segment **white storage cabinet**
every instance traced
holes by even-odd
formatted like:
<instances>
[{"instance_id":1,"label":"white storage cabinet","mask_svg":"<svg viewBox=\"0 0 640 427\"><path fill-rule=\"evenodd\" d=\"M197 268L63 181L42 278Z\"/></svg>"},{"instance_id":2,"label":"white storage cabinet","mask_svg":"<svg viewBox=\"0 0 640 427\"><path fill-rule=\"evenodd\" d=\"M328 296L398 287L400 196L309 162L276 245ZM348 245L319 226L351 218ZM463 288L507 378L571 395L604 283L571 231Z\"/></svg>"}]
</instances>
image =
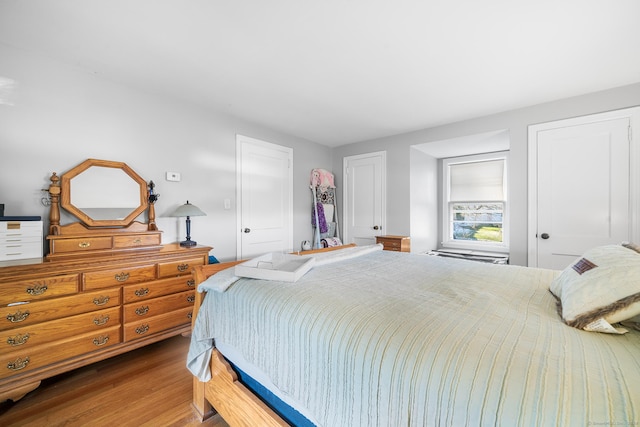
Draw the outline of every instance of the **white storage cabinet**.
<instances>
[{"instance_id":1,"label":"white storage cabinet","mask_svg":"<svg viewBox=\"0 0 640 427\"><path fill-rule=\"evenodd\" d=\"M43 221L0 220L0 261L6 261L22 259L39 258L43 257Z\"/></svg>"}]
</instances>

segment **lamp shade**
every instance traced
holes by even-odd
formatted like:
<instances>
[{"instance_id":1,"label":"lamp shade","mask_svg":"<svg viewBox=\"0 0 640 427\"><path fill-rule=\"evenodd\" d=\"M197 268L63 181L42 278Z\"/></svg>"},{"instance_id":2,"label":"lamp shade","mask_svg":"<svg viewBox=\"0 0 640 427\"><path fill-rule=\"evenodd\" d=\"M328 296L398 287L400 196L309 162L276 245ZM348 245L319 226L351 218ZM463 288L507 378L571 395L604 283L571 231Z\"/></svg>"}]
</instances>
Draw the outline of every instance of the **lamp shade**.
<instances>
[{"instance_id":1,"label":"lamp shade","mask_svg":"<svg viewBox=\"0 0 640 427\"><path fill-rule=\"evenodd\" d=\"M191 204L187 201L186 204L180 206L173 211L169 216L172 217L179 217L200 216L206 216L206 214L195 205Z\"/></svg>"}]
</instances>

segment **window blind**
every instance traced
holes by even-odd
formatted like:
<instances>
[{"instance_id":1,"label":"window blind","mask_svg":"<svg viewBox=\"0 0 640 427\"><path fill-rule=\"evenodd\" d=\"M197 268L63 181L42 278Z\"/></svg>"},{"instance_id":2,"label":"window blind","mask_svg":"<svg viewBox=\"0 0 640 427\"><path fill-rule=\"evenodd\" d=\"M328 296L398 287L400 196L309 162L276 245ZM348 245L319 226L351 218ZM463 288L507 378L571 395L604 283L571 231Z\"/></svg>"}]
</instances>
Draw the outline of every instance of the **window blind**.
<instances>
[{"instance_id":1,"label":"window blind","mask_svg":"<svg viewBox=\"0 0 640 427\"><path fill-rule=\"evenodd\" d=\"M506 199L506 194L504 182L505 163L505 159L496 159L476 162L453 164L449 165L450 188L449 201L453 202L470 201L498 201Z\"/></svg>"}]
</instances>

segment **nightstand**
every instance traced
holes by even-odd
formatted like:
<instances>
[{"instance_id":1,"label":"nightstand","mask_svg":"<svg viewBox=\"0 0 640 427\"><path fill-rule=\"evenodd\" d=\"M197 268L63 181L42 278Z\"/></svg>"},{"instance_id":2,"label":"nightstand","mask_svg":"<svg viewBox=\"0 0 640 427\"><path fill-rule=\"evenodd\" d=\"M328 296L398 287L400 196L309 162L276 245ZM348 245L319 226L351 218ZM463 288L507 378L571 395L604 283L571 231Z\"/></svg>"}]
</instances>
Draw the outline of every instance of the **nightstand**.
<instances>
[{"instance_id":1,"label":"nightstand","mask_svg":"<svg viewBox=\"0 0 640 427\"><path fill-rule=\"evenodd\" d=\"M406 252L410 252L410 237L406 236L386 235L381 236L376 236L376 243L380 243L383 244L383 250Z\"/></svg>"}]
</instances>

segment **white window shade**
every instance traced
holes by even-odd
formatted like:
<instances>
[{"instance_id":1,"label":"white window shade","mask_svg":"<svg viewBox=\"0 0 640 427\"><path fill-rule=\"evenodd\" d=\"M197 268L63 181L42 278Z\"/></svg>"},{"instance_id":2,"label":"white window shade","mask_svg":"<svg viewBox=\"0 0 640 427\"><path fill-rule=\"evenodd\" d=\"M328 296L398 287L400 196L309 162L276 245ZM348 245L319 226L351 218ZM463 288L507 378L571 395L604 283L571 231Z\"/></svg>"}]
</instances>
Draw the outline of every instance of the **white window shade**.
<instances>
[{"instance_id":1,"label":"white window shade","mask_svg":"<svg viewBox=\"0 0 640 427\"><path fill-rule=\"evenodd\" d=\"M506 194L504 182L505 163L505 159L498 159L468 163L450 164L449 167L450 187L449 201L453 202L458 201L498 201L506 199Z\"/></svg>"}]
</instances>

